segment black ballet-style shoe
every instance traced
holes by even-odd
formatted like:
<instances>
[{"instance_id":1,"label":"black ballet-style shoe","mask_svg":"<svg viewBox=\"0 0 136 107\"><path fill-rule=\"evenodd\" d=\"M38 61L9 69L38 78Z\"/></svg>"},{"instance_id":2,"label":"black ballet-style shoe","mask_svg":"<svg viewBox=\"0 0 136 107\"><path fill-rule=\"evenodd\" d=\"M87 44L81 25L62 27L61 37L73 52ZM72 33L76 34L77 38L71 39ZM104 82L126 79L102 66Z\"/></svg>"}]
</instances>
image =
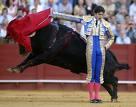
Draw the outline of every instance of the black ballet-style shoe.
<instances>
[{"instance_id":1,"label":"black ballet-style shoe","mask_svg":"<svg viewBox=\"0 0 136 107\"><path fill-rule=\"evenodd\" d=\"M91 102L89 103L102 103L102 100L100 99L94 99L89 101Z\"/></svg>"},{"instance_id":2,"label":"black ballet-style shoe","mask_svg":"<svg viewBox=\"0 0 136 107\"><path fill-rule=\"evenodd\" d=\"M102 103L102 100L100 99L95 99L95 103Z\"/></svg>"},{"instance_id":3,"label":"black ballet-style shoe","mask_svg":"<svg viewBox=\"0 0 136 107\"><path fill-rule=\"evenodd\" d=\"M97 101L94 99L89 101L91 102L89 103L95 103Z\"/></svg>"}]
</instances>

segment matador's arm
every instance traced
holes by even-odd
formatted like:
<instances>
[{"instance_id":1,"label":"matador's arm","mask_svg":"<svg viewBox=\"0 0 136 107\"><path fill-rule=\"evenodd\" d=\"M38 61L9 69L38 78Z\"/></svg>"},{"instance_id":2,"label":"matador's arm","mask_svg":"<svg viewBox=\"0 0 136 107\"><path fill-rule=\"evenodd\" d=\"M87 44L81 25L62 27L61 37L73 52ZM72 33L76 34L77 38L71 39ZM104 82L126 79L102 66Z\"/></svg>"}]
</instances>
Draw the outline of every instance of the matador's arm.
<instances>
[{"instance_id":1,"label":"matador's arm","mask_svg":"<svg viewBox=\"0 0 136 107\"><path fill-rule=\"evenodd\" d=\"M87 28L87 24L86 23L90 21L91 19L92 21L93 16L89 15L85 16L80 17L82 16L76 16L62 13L54 12L52 12L52 16L53 18L57 18L70 21L78 23L82 23L83 24L85 28L84 32L86 36L90 34L87 33L90 33L85 30L87 30L86 26Z\"/></svg>"},{"instance_id":2,"label":"matador's arm","mask_svg":"<svg viewBox=\"0 0 136 107\"><path fill-rule=\"evenodd\" d=\"M62 13L54 12L52 12L52 16L53 18L57 18L65 20L74 22L78 23L82 23L83 22L83 18L79 16L76 16Z\"/></svg>"},{"instance_id":3,"label":"matador's arm","mask_svg":"<svg viewBox=\"0 0 136 107\"><path fill-rule=\"evenodd\" d=\"M115 36L114 35L111 29L110 23L106 22L105 25L107 28L108 35L107 33L108 37L108 41L105 46L106 50L107 49L113 44Z\"/></svg>"}]
</instances>

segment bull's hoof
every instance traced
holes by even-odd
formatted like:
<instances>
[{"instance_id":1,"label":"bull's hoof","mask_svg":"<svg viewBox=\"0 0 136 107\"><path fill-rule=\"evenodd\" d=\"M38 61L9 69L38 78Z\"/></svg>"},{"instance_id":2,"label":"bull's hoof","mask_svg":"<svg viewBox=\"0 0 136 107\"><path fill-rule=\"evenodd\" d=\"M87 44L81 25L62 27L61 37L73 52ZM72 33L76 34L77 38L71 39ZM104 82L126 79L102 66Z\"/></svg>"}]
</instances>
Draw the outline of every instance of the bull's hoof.
<instances>
[{"instance_id":1,"label":"bull's hoof","mask_svg":"<svg viewBox=\"0 0 136 107\"><path fill-rule=\"evenodd\" d=\"M14 73L14 72L17 73L21 73L22 72L20 68L16 67L12 68L8 68L7 71Z\"/></svg>"},{"instance_id":2,"label":"bull's hoof","mask_svg":"<svg viewBox=\"0 0 136 107\"><path fill-rule=\"evenodd\" d=\"M119 101L116 99L111 99L112 104L113 103L117 103Z\"/></svg>"},{"instance_id":3,"label":"bull's hoof","mask_svg":"<svg viewBox=\"0 0 136 107\"><path fill-rule=\"evenodd\" d=\"M10 72L14 72L13 69L14 68L8 68L7 71Z\"/></svg>"}]
</instances>

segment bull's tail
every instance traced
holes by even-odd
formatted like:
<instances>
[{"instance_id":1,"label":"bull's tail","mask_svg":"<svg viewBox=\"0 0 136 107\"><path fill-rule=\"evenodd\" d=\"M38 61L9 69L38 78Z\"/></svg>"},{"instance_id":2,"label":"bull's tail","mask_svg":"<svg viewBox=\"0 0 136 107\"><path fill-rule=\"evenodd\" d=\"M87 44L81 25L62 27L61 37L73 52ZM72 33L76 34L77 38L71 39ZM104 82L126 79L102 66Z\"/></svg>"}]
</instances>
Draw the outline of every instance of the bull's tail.
<instances>
[{"instance_id":1,"label":"bull's tail","mask_svg":"<svg viewBox=\"0 0 136 107\"><path fill-rule=\"evenodd\" d=\"M120 64L116 65L119 67L117 67L119 71L120 70L126 69L126 70L130 69L130 66L127 64Z\"/></svg>"}]
</instances>

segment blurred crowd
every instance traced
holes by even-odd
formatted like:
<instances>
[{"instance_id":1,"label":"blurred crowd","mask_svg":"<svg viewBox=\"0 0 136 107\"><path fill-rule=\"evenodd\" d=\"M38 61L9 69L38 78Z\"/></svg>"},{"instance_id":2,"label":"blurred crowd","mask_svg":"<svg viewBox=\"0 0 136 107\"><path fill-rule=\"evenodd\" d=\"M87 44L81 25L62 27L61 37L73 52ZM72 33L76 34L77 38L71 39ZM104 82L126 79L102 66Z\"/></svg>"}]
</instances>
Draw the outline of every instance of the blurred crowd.
<instances>
[{"instance_id":1,"label":"blurred crowd","mask_svg":"<svg viewBox=\"0 0 136 107\"><path fill-rule=\"evenodd\" d=\"M136 43L136 0L0 0L0 39L4 38L6 35L6 28L9 22L14 19L20 17L21 17L27 14L32 13L38 12L46 9L51 7L52 9L53 7L53 11L69 14L81 16L86 15L93 15L93 13L92 9L97 5L101 5L105 8L106 12L105 15L105 19L111 23L111 27L114 34L116 38L115 41L116 44L129 44ZM62 20L58 22L65 25L66 25L72 28L76 31L82 34L82 25L78 23L79 24L71 22Z\"/></svg>"}]
</instances>

